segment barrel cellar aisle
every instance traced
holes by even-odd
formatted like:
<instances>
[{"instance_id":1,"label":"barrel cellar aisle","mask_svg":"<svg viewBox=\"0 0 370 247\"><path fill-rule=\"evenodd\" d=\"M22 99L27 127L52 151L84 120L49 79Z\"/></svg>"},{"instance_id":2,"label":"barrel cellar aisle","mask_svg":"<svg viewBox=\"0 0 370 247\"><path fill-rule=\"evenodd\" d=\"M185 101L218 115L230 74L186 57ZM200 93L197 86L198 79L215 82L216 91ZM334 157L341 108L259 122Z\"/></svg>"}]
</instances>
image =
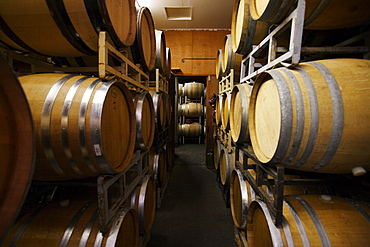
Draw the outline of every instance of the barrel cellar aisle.
<instances>
[{"instance_id":1,"label":"barrel cellar aisle","mask_svg":"<svg viewBox=\"0 0 370 247\"><path fill-rule=\"evenodd\" d=\"M206 160L205 155L205 144L182 144L175 148L175 156L174 165L161 207L157 209L155 218L148 247L160 247L164 246L173 247L183 246L190 247L237 246L234 240L233 227L230 208L225 207L225 202L222 198L220 190L215 182L216 176L215 169L207 169L205 165Z\"/></svg>"}]
</instances>

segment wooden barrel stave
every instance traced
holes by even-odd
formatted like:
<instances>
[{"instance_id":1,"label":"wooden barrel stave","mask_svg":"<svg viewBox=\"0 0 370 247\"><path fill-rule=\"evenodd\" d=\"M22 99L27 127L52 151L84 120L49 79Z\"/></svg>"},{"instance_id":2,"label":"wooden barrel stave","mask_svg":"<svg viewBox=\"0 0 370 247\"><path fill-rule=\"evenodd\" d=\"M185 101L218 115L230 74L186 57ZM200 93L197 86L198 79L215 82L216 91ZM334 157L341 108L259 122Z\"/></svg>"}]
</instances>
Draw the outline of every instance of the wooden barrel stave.
<instances>
[{"instance_id":1,"label":"wooden barrel stave","mask_svg":"<svg viewBox=\"0 0 370 247\"><path fill-rule=\"evenodd\" d=\"M125 208L119 210L108 226L108 232L105 236L99 231L98 208L97 202L84 200L76 200L70 201L68 200L62 203L40 204L23 216L13 227L4 240L4 244L8 246L68 246L95 246L98 242L103 246L134 246L138 244L139 238L139 225L137 212L131 209Z\"/></svg>"},{"instance_id":2,"label":"wooden barrel stave","mask_svg":"<svg viewBox=\"0 0 370 247\"><path fill-rule=\"evenodd\" d=\"M198 137L202 135L202 125L199 123L193 122L195 123L187 124L179 124L178 126L178 130L179 136L183 136L191 138L196 137Z\"/></svg>"},{"instance_id":3,"label":"wooden barrel stave","mask_svg":"<svg viewBox=\"0 0 370 247\"><path fill-rule=\"evenodd\" d=\"M178 108L179 116L194 117L202 116L204 111L204 108L202 104L198 103L190 102L191 103L183 104L179 105L179 110Z\"/></svg>"},{"instance_id":4,"label":"wooden barrel stave","mask_svg":"<svg viewBox=\"0 0 370 247\"><path fill-rule=\"evenodd\" d=\"M202 97L204 93L204 84L202 83L195 82L191 82L189 83L185 83L184 86L184 96L186 96L191 99L198 99Z\"/></svg>"},{"instance_id":5,"label":"wooden barrel stave","mask_svg":"<svg viewBox=\"0 0 370 247\"><path fill-rule=\"evenodd\" d=\"M231 94L230 107L230 133L233 141L237 143L241 143L250 142L248 127L248 111L250 96L252 89L252 87L245 83L234 86Z\"/></svg>"},{"instance_id":6,"label":"wooden barrel stave","mask_svg":"<svg viewBox=\"0 0 370 247\"><path fill-rule=\"evenodd\" d=\"M353 244L360 246L366 246L369 241L369 216L370 210L368 206L360 202L333 196L307 195L291 195L285 197L283 207L283 224L279 227L275 226L265 203L259 200L252 202L248 212L247 227L247 231L248 245L253 246L305 246L309 245L314 246L353 246ZM336 219L333 225L333 217Z\"/></svg>"},{"instance_id":7,"label":"wooden barrel stave","mask_svg":"<svg viewBox=\"0 0 370 247\"><path fill-rule=\"evenodd\" d=\"M370 63L366 60L356 59L333 59L301 64L297 69L289 70L285 68L274 70L259 77L259 81L254 87L252 92L249 119L252 144L258 159L264 163L279 163L293 169L330 173L351 173L351 169L356 167L360 164L366 170L370 169L368 153L369 133L366 126L366 117L369 113L365 103L370 96L367 89ZM258 103L255 97L258 93L262 97L261 91L270 95L269 101L266 105L266 114L273 116L270 120L263 116L262 111L255 110L263 106L262 101ZM351 85L356 85L356 91L362 95L353 99L348 81L352 81ZM270 121L266 128L256 122ZM258 113L260 120L254 121ZM269 144L262 150L263 143ZM285 119L281 124L279 119ZM269 132L268 136L261 135ZM269 128L273 125L277 128Z\"/></svg>"},{"instance_id":8,"label":"wooden barrel stave","mask_svg":"<svg viewBox=\"0 0 370 247\"><path fill-rule=\"evenodd\" d=\"M0 56L0 69L1 73L0 86L0 126L1 130L0 137L0 154L1 158L0 173L0 216L1 220L0 229L0 240L3 236L15 220L22 206L27 194L34 170L35 148L35 140L33 122L31 111L25 94L17 78L3 56Z\"/></svg>"},{"instance_id":9,"label":"wooden barrel stave","mask_svg":"<svg viewBox=\"0 0 370 247\"><path fill-rule=\"evenodd\" d=\"M99 79L81 76L60 74L39 74L20 77L20 81L26 93L34 119L36 135L36 156L35 180L61 180L114 173L124 170L129 163L134 149L133 141L136 135L136 130L133 105L129 91L123 83L115 81L103 82ZM122 122L127 122L127 125L122 125ZM122 136L126 136L123 141Z\"/></svg>"},{"instance_id":10,"label":"wooden barrel stave","mask_svg":"<svg viewBox=\"0 0 370 247\"><path fill-rule=\"evenodd\" d=\"M136 14L134 0L127 0L119 5L112 1L106 1L102 4L97 1L90 1L86 6L83 0L74 1L70 0L50 1L33 1L32 4L26 1L18 0L0 4L1 8L0 12L2 25L5 27L0 34L0 39L7 44L15 49L39 53L46 55L65 57L76 57L97 54L98 31L107 31L110 36L117 47L123 47L132 45L134 41L136 28ZM44 37L46 33L48 36Z\"/></svg>"},{"instance_id":11,"label":"wooden barrel stave","mask_svg":"<svg viewBox=\"0 0 370 247\"><path fill-rule=\"evenodd\" d=\"M348 28L363 24L370 20L369 16L365 14L370 11L370 4L368 1L358 0L353 1L339 0L328 1L318 0L306 1L305 14L305 29L322 30ZM250 3L250 13L254 20L256 20L273 23L280 23L288 16L289 12L293 7L295 1L291 0L278 1L260 0L252 0Z\"/></svg>"},{"instance_id":12,"label":"wooden barrel stave","mask_svg":"<svg viewBox=\"0 0 370 247\"><path fill-rule=\"evenodd\" d=\"M141 184L136 187L131 196L130 204L130 208L135 209L138 213L139 225L139 229L140 235L144 235L151 230L155 215L156 205L156 187L155 182L153 176L147 175L143 180Z\"/></svg>"}]
</instances>

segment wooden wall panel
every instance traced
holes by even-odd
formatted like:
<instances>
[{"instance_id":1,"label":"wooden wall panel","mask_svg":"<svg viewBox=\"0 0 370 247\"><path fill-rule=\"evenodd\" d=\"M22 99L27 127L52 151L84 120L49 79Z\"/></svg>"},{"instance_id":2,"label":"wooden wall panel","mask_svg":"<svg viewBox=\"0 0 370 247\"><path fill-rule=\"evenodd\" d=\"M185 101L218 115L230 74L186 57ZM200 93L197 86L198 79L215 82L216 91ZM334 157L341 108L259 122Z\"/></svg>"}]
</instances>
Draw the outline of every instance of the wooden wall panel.
<instances>
[{"instance_id":1,"label":"wooden wall panel","mask_svg":"<svg viewBox=\"0 0 370 247\"><path fill-rule=\"evenodd\" d=\"M179 68L184 74L195 75L214 75L215 71L217 54L218 49L223 49L225 35L229 34L231 30L167 30L166 32L165 30L166 44L171 50L171 58L172 68ZM205 59L203 60L187 60L192 59ZM181 61L185 58L184 62ZM208 60L213 59L215 60Z\"/></svg>"}]
</instances>

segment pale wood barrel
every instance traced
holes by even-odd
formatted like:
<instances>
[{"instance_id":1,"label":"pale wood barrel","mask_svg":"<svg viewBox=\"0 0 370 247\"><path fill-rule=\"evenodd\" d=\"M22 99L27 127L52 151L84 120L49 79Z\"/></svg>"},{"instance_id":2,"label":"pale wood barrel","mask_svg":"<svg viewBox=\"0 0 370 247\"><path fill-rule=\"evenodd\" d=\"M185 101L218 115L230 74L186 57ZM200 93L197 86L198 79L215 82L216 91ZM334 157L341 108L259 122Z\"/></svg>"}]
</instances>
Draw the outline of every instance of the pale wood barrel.
<instances>
[{"instance_id":1,"label":"pale wood barrel","mask_svg":"<svg viewBox=\"0 0 370 247\"><path fill-rule=\"evenodd\" d=\"M268 24L264 22L254 20L250 14L249 6L250 4L250 0L234 0L234 7L232 15L231 28L231 36L233 51L238 54L247 55L251 51L252 45L260 43L267 33L268 29Z\"/></svg>"},{"instance_id":2,"label":"pale wood barrel","mask_svg":"<svg viewBox=\"0 0 370 247\"><path fill-rule=\"evenodd\" d=\"M260 198L248 181L245 178L242 173L239 169L235 169L231 174L230 181L230 205L233 221L235 226L240 229L246 229L247 217L248 209L253 201ZM319 185L284 185L284 195L297 194L317 194L328 190L327 186ZM264 190L273 198L274 185L262 185L262 189ZM302 177L295 175L285 175L283 180L297 179L301 179ZM249 168L249 172L255 180L256 176L255 170Z\"/></svg>"},{"instance_id":3,"label":"pale wood barrel","mask_svg":"<svg viewBox=\"0 0 370 247\"><path fill-rule=\"evenodd\" d=\"M34 52L52 56L73 57L91 55L96 55L98 50L98 31L107 31L115 45L118 47L127 47L132 45L135 39L136 25L136 12L134 0L126 0L118 2L110 0L104 1L63 0L53 1L49 0L45 1L37 0L32 2L20 0L0 2L0 21L2 28L0 32L0 40L17 50Z\"/></svg>"},{"instance_id":4,"label":"pale wood barrel","mask_svg":"<svg viewBox=\"0 0 370 247\"><path fill-rule=\"evenodd\" d=\"M203 126L199 123L196 122L189 124L179 124L178 126L178 130L179 136L183 136L191 138L196 137L198 137L202 135L202 130Z\"/></svg>"},{"instance_id":5,"label":"pale wood barrel","mask_svg":"<svg viewBox=\"0 0 370 247\"><path fill-rule=\"evenodd\" d=\"M140 64L142 69L145 72L149 72L155 68L156 52L156 43L155 28L153 18L149 8L145 7L142 7L137 10L137 18L136 37L134 42L131 48L133 59L136 64Z\"/></svg>"},{"instance_id":6,"label":"pale wood barrel","mask_svg":"<svg viewBox=\"0 0 370 247\"><path fill-rule=\"evenodd\" d=\"M200 103L188 102L190 103L182 104L178 105L178 108L179 116L194 117L198 117L203 115L204 113L204 106Z\"/></svg>"},{"instance_id":7,"label":"pale wood barrel","mask_svg":"<svg viewBox=\"0 0 370 247\"><path fill-rule=\"evenodd\" d=\"M139 226L139 231L140 235L144 235L150 231L152 227L154 221L156 206L156 185L153 176L148 175L143 179L142 183L135 188L131 196L130 207L134 209L138 212Z\"/></svg>"},{"instance_id":8,"label":"pale wood barrel","mask_svg":"<svg viewBox=\"0 0 370 247\"><path fill-rule=\"evenodd\" d=\"M156 54L155 67L159 69L160 73L163 75L165 75L166 67L166 41L164 32L160 30L155 30L156 44Z\"/></svg>"},{"instance_id":9,"label":"pale wood barrel","mask_svg":"<svg viewBox=\"0 0 370 247\"><path fill-rule=\"evenodd\" d=\"M219 160L219 164L218 168L220 177L220 181L223 186L229 187L230 185L230 180L232 171L235 169L235 155L233 150L232 153L228 153L227 149L223 146L222 146L220 151Z\"/></svg>"},{"instance_id":10,"label":"pale wood barrel","mask_svg":"<svg viewBox=\"0 0 370 247\"><path fill-rule=\"evenodd\" d=\"M230 111L230 134L234 142L241 144L246 142L250 142L248 127L248 111L250 96L252 90L252 86L244 83L234 86L231 94Z\"/></svg>"},{"instance_id":11,"label":"pale wood barrel","mask_svg":"<svg viewBox=\"0 0 370 247\"><path fill-rule=\"evenodd\" d=\"M180 97L184 96L183 88L183 84L178 84L177 92L179 98Z\"/></svg>"},{"instance_id":12,"label":"pale wood barrel","mask_svg":"<svg viewBox=\"0 0 370 247\"><path fill-rule=\"evenodd\" d=\"M0 240L16 218L22 206L27 194L32 177L34 168L35 148L35 141L32 116L28 102L23 90L17 78L2 56L0 56L0 69L1 73L0 82L0 142L0 155L1 159L0 172L0 217L1 221L0 228Z\"/></svg>"},{"instance_id":13,"label":"pale wood barrel","mask_svg":"<svg viewBox=\"0 0 370 247\"><path fill-rule=\"evenodd\" d=\"M368 126L370 111L367 103L370 99L370 61L358 59L334 59L303 63L294 69L281 68L272 70L259 76L253 88L249 108L249 128L251 140L256 156L262 163L283 165L292 169L328 173L351 173L351 169L361 166L366 170L370 170L370 132ZM353 96L355 91L357 97Z\"/></svg>"},{"instance_id":14,"label":"pale wood barrel","mask_svg":"<svg viewBox=\"0 0 370 247\"><path fill-rule=\"evenodd\" d=\"M184 83L184 96L186 96L191 99L198 99L202 97L204 93L204 88L205 88L203 83L195 82Z\"/></svg>"},{"instance_id":15,"label":"pale wood barrel","mask_svg":"<svg viewBox=\"0 0 370 247\"><path fill-rule=\"evenodd\" d=\"M157 152L155 148L150 149L149 160L149 172L153 177L155 181L158 188L163 187L165 184L165 180L167 176L168 166L168 156L166 148L162 148L158 151Z\"/></svg>"},{"instance_id":16,"label":"pale wood barrel","mask_svg":"<svg viewBox=\"0 0 370 247\"><path fill-rule=\"evenodd\" d=\"M144 150L150 149L153 143L155 131L155 112L153 103L153 99L149 93L145 91L140 93L133 92L133 101L135 110L136 126L136 146L141 149Z\"/></svg>"},{"instance_id":17,"label":"pale wood barrel","mask_svg":"<svg viewBox=\"0 0 370 247\"><path fill-rule=\"evenodd\" d=\"M231 98L231 94L230 92L226 92L222 94L222 111L221 115L222 121L222 125L225 130L228 131L230 130L230 113L231 107L230 109Z\"/></svg>"},{"instance_id":18,"label":"pale wood barrel","mask_svg":"<svg viewBox=\"0 0 370 247\"><path fill-rule=\"evenodd\" d=\"M363 24L369 21L370 17L368 14L370 10L370 2L366 0L356 0L352 1L342 0L333 0L329 1L321 0L311 0L305 1L306 5L305 10L305 29L322 30L335 29L352 27ZM295 1L291 0L274 1L268 0L250 0L250 12L253 19L271 23L278 23L280 22L289 15L289 10L291 10L294 5Z\"/></svg>"},{"instance_id":19,"label":"pale wood barrel","mask_svg":"<svg viewBox=\"0 0 370 247\"><path fill-rule=\"evenodd\" d=\"M252 202L248 211L247 226L246 232L249 246L355 246L367 246L370 241L370 214L370 209L368 205L360 202L333 196L322 195L292 195L284 197L283 210L283 221L282 226L276 227L273 221L265 203L259 200Z\"/></svg>"},{"instance_id":20,"label":"pale wood barrel","mask_svg":"<svg viewBox=\"0 0 370 247\"><path fill-rule=\"evenodd\" d=\"M235 84L239 83L240 79L241 65L243 56L240 54L234 52L233 49L232 42L232 38L230 34L229 34L225 36L224 41L223 55L222 58L223 59L222 66L222 71L225 75L229 75L232 68L234 71L234 75L233 80Z\"/></svg>"},{"instance_id":21,"label":"pale wood barrel","mask_svg":"<svg viewBox=\"0 0 370 247\"><path fill-rule=\"evenodd\" d=\"M152 95L154 107L155 115L155 121L156 129L161 130L165 130L167 125L167 112L166 112L168 105L167 107L166 97L164 93L161 92L157 93L159 92L150 91L151 95Z\"/></svg>"},{"instance_id":22,"label":"pale wood barrel","mask_svg":"<svg viewBox=\"0 0 370 247\"><path fill-rule=\"evenodd\" d=\"M167 80L170 80L172 76L171 67L171 49L167 47L166 48L166 55L165 62L166 60L165 67L165 76Z\"/></svg>"},{"instance_id":23,"label":"pale wood barrel","mask_svg":"<svg viewBox=\"0 0 370 247\"><path fill-rule=\"evenodd\" d=\"M22 246L26 247L35 246L92 246L124 246L128 247L139 245L139 225L137 211L127 208L119 209L112 219L108 226L108 232L104 235L99 229L99 214L97 202L85 200L70 200L63 202L56 202L49 204L40 204L27 213L14 225L4 241L4 246Z\"/></svg>"},{"instance_id":24,"label":"pale wood barrel","mask_svg":"<svg viewBox=\"0 0 370 247\"><path fill-rule=\"evenodd\" d=\"M218 95L216 98L215 109L215 121L218 126L221 126L222 124L222 112L223 107L222 102L223 104L222 95Z\"/></svg>"},{"instance_id":25,"label":"pale wood barrel","mask_svg":"<svg viewBox=\"0 0 370 247\"><path fill-rule=\"evenodd\" d=\"M135 147L136 133L135 112L130 92L122 82L116 81L104 81L93 77L64 74L36 74L19 77L19 79L28 99L31 109L34 123L36 139L36 161L34 180L64 180L74 178L81 178L103 174L113 174L123 171L129 163Z\"/></svg>"},{"instance_id":26,"label":"pale wood barrel","mask_svg":"<svg viewBox=\"0 0 370 247\"><path fill-rule=\"evenodd\" d=\"M220 49L217 51L216 64L216 70L215 75L216 73L216 77L218 80L222 80L223 76L223 51L224 50Z\"/></svg>"}]
</instances>

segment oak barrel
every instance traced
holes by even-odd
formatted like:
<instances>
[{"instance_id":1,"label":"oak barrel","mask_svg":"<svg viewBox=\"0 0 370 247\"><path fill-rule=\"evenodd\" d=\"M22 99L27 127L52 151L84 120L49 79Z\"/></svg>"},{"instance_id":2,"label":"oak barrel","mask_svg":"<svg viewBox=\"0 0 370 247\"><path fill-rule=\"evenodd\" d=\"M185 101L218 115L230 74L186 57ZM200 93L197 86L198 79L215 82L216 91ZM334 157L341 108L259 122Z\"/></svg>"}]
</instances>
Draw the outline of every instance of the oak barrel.
<instances>
[{"instance_id":1,"label":"oak barrel","mask_svg":"<svg viewBox=\"0 0 370 247\"><path fill-rule=\"evenodd\" d=\"M368 14L370 10L370 2L366 0L355 0L351 1L345 0L333 0L329 1L323 0L310 0L305 2L305 29L321 30L336 29L353 27L365 23L370 20L370 16ZM289 15L289 11L293 9L295 1L293 0L283 0L279 1L267 0L250 0L250 13L253 19L256 20L272 23L278 23L284 20Z\"/></svg>"},{"instance_id":2,"label":"oak barrel","mask_svg":"<svg viewBox=\"0 0 370 247\"><path fill-rule=\"evenodd\" d=\"M165 184L165 180L167 176L168 164L167 150L164 148L162 148L158 151L156 151L154 147L150 150L149 165L149 172L153 177L156 183L157 187L163 187Z\"/></svg>"},{"instance_id":3,"label":"oak barrel","mask_svg":"<svg viewBox=\"0 0 370 247\"><path fill-rule=\"evenodd\" d=\"M189 124L179 124L178 126L178 130L179 136L183 136L191 138L194 137L198 137L202 135L202 130L203 126L199 123L196 122Z\"/></svg>"},{"instance_id":4,"label":"oak barrel","mask_svg":"<svg viewBox=\"0 0 370 247\"><path fill-rule=\"evenodd\" d=\"M167 111L166 113L167 107L166 96L164 93L160 92L158 92L150 91L151 95L152 95L154 107L155 115L155 121L156 129L161 130L165 130L165 129L167 125Z\"/></svg>"},{"instance_id":5,"label":"oak barrel","mask_svg":"<svg viewBox=\"0 0 370 247\"><path fill-rule=\"evenodd\" d=\"M222 102L223 104L222 96L223 98L222 94L216 97L215 108L215 121L217 125L217 126L221 126L222 124L222 112L223 107Z\"/></svg>"},{"instance_id":6,"label":"oak barrel","mask_svg":"<svg viewBox=\"0 0 370 247\"><path fill-rule=\"evenodd\" d=\"M219 140L214 140L214 151L213 149L214 157L214 168L217 169L218 169L220 156L221 146L221 144Z\"/></svg>"},{"instance_id":7,"label":"oak barrel","mask_svg":"<svg viewBox=\"0 0 370 247\"><path fill-rule=\"evenodd\" d=\"M242 173L239 169L235 169L231 174L230 181L230 206L233 220L236 227L240 229L246 229L247 217L248 209L253 201L260 198L257 192L255 192L253 188L249 182L245 179ZM284 185L284 195L297 194L317 194L323 191L327 191L328 187L321 185ZM269 196L273 197L274 185L262 185L261 188L266 191ZM302 177L295 175L285 175L284 180L298 179L302 179ZM248 171L253 178L256 179L256 172L252 169L248 169Z\"/></svg>"},{"instance_id":8,"label":"oak barrel","mask_svg":"<svg viewBox=\"0 0 370 247\"><path fill-rule=\"evenodd\" d=\"M132 54L135 64L140 64L142 69L145 72L149 72L155 68L156 52L156 43L155 28L153 18L149 8L145 7L141 7L137 9L136 33L136 37L134 42L131 48Z\"/></svg>"},{"instance_id":9,"label":"oak barrel","mask_svg":"<svg viewBox=\"0 0 370 247\"><path fill-rule=\"evenodd\" d=\"M165 62L166 60L165 67L165 73L164 73L167 80L169 81L172 77L171 66L172 62L171 57L171 49L167 47L166 48L166 55Z\"/></svg>"},{"instance_id":10,"label":"oak barrel","mask_svg":"<svg viewBox=\"0 0 370 247\"><path fill-rule=\"evenodd\" d=\"M154 221L156 206L156 185L153 176L148 175L143 179L142 183L135 188L131 196L130 207L134 209L138 212L139 226L139 231L140 235L144 235L150 231L152 227Z\"/></svg>"},{"instance_id":11,"label":"oak barrel","mask_svg":"<svg viewBox=\"0 0 370 247\"><path fill-rule=\"evenodd\" d=\"M66 200L61 202L54 202L50 204L39 204L21 218L13 227L7 236L4 240L4 246L22 246L26 247L35 246L104 246L123 246L127 247L138 246L139 238L139 225L137 211L126 208L119 209L112 219L108 226L108 232L104 235L99 229L99 218L98 203L94 201L80 200Z\"/></svg>"},{"instance_id":12,"label":"oak barrel","mask_svg":"<svg viewBox=\"0 0 370 247\"><path fill-rule=\"evenodd\" d=\"M232 15L231 26L231 37L233 52L244 55L247 55L251 51L252 45L260 43L267 34L268 28L268 24L264 22L254 20L250 14L249 6L250 4L250 0L234 0L234 6Z\"/></svg>"},{"instance_id":13,"label":"oak barrel","mask_svg":"<svg viewBox=\"0 0 370 247\"><path fill-rule=\"evenodd\" d=\"M230 112L231 94L230 92L226 92L222 94L222 110L221 115L222 121L222 125L225 130L228 131L230 130Z\"/></svg>"},{"instance_id":14,"label":"oak barrel","mask_svg":"<svg viewBox=\"0 0 370 247\"><path fill-rule=\"evenodd\" d=\"M233 49L232 42L232 38L230 34L229 34L225 36L224 41L223 55L222 58L223 59L222 66L222 71L225 75L229 75L231 71L232 68L234 72L233 80L235 84L239 83L240 79L240 77L241 65L243 56L240 54L234 52Z\"/></svg>"},{"instance_id":15,"label":"oak barrel","mask_svg":"<svg viewBox=\"0 0 370 247\"><path fill-rule=\"evenodd\" d=\"M106 81L92 77L66 74L35 74L20 77L19 79L28 99L31 109L34 123L36 139L36 162L34 180L64 180L74 178L81 178L103 174L114 174L124 170L129 163L135 147L136 133L135 112L130 92L122 82L114 80Z\"/></svg>"},{"instance_id":16,"label":"oak barrel","mask_svg":"<svg viewBox=\"0 0 370 247\"><path fill-rule=\"evenodd\" d=\"M0 32L0 40L11 47L18 50L40 53L45 55L67 57L76 57L97 54L98 48L98 31L107 31L112 40L117 47L127 47L132 45L135 39L136 25L136 12L134 0L126 0L118 2L110 0L105 1L61 0L55 1L47 0L48 1L37 0L33 1L16 0L12 1L4 1L0 2L0 22L2 29Z\"/></svg>"},{"instance_id":17,"label":"oak barrel","mask_svg":"<svg viewBox=\"0 0 370 247\"><path fill-rule=\"evenodd\" d=\"M222 49L218 49L217 53L216 62L216 77L218 80L222 80L223 76L223 51Z\"/></svg>"},{"instance_id":18,"label":"oak barrel","mask_svg":"<svg viewBox=\"0 0 370 247\"><path fill-rule=\"evenodd\" d=\"M358 59L332 59L303 63L294 69L280 68L261 74L256 81L252 91L249 110L249 128L251 140L256 156L262 163L273 164L280 164L293 169L327 173L351 173L352 169L361 166L366 170L370 170L370 132L368 126L368 120L370 116L370 110L367 103L370 99L370 61Z\"/></svg>"},{"instance_id":19,"label":"oak barrel","mask_svg":"<svg viewBox=\"0 0 370 247\"><path fill-rule=\"evenodd\" d=\"M252 86L244 83L243 84L235 85L232 90L231 94L230 107L230 133L232 140L236 143L240 143L250 142L249 136L248 125L248 111L250 96L252 90Z\"/></svg>"},{"instance_id":20,"label":"oak barrel","mask_svg":"<svg viewBox=\"0 0 370 247\"><path fill-rule=\"evenodd\" d=\"M276 227L273 221L265 203L259 200L252 202L248 210L246 234L247 233L248 246L355 246L367 246L370 241L370 228L369 219L370 209L367 204L334 196L320 195L290 195L284 197L282 226Z\"/></svg>"},{"instance_id":21,"label":"oak barrel","mask_svg":"<svg viewBox=\"0 0 370 247\"><path fill-rule=\"evenodd\" d=\"M153 100L149 92L140 92L142 93L133 92L133 99L135 111L136 123L136 146L141 149L144 150L148 149L152 146L154 138L155 130L155 112L153 102Z\"/></svg>"},{"instance_id":22,"label":"oak barrel","mask_svg":"<svg viewBox=\"0 0 370 247\"><path fill-rule=\"evenodd\" d=\"M0 217L1 221L0 228L0 240L16 218L22 206L27 194L34 170L35 146L35 141L32 116L28 102L23 90L17 78L10 67L2 56L0 56L0 69L1 73L0 82L0 153L1 160L0 165Z\"/></svg>"},{"instance_id":23,"label":"oak barrel","mask_svg":"<svg viewBox=\"0 0 370 247\"><path fill-rule=\"evenodd\" d=\"M159 70L162 75L165 75L166 69L166 41L164 32L160 30L155 30L156 46L156 52L155 67L159 69Z\"/></svg>"},{"instance_id":24,"label":"oak barrel","mask_svg":"<svg viewBox=\"0 0 370 247\"><path fill-rule=\"evenodd\" d=\"M189 103L182 104L178 105L178 108L179 116L194 117L202 116L204 112L204 106L200 103L189 102Z\"/></svg>"},{"instance_id":25,"label":"oak barrel","mask_svg":"<svg viewBox=\"0 0 370 247\"><path fill-rule=\"evenodd\" d=\"M235 167L235 154L233 150L232 153L228 153L227 149L223 146L220 148L218 171L219 169L220 180L221 184L227 187L231 186L230 185L230 178L231 174Z\"/></svg>"},{"instance_id":26,"label":"oak barrel","mask_svg":"<svg viewBox=\"0 0 370 247\"><path fill-rule=\"evenodd\" d=\"M195 82L189 82L184 84L184 96L186 96L191 99L198 99L202 97L203 97L204 93L204 88L205 88L203 83Z\"/></svg>"}]
</instances>

